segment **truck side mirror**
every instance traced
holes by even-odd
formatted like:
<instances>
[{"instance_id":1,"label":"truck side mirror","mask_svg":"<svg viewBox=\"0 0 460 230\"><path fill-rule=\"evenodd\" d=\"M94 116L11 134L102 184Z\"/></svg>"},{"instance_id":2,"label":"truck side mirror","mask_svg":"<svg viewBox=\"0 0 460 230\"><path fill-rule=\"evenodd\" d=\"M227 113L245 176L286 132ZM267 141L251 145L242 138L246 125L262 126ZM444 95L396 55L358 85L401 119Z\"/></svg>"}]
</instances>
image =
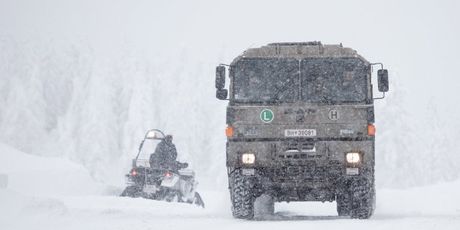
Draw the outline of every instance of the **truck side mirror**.
<instances>
[{"instance_id":1,"label":"truck side mirror","mask_svg":"<svg viewBox=\"0 0 460 230\"><path fill-rule=\"evenodd\" d=\"M133 159L132 162L132 168L136 168L137 167L136 160L137 159Z\"/></svg>"},{"instance_id":2,"label":"truck side mirror","mask_svg":"<svg viewBox=\"0 0 460 230\"><path fill-rule=\"evenodd\" d=\"M381 92L388 92L389 88L388 71L387 69L381 69L377 71L378 79L378 90Z\"/></svg>"},{"instance_id":3,"label":"truck side mirror","mask_svg":"<svg viewBox=\"0 0 460 230\"><path fill-rule=\"evenodd\" d=\"M218 89L223 89L225 86L225 66L220 65L222 66L216 66L216 72L215 87Z\"/></svg>"},{"instance_id":4,"label":"truck side mirror","mask_svg":"<svg viewBox=\"0 0 460 230\"><path fill-rule=\"evenodd\" d=\"M228 90L226 89L217 89L216 92L216 98L220 100L226 100L228 95Z\"/></svg>"}]
</instances>

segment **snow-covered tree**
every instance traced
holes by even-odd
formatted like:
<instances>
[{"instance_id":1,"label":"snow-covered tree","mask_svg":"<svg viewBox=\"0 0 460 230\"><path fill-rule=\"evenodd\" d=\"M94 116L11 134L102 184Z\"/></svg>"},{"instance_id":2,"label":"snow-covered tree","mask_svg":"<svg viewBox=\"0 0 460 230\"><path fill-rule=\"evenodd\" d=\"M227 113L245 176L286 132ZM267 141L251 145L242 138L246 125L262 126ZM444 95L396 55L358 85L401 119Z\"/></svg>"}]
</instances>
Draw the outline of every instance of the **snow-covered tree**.
<instances>
[{"instance_id":1,"label":"snow-covered tree","mask_svg":"<svg viewBox=\"0 0 460 230\"><path fill-rule=\"evenodd\" d=\"M458 167L460 157L459 157L458 152L452 142L453 138L453 127L449 127L444 116L439 115L439 105L434 97L428 101L426 111L427 119L420 128L427 130L424 134L423 141L424 148L420 154L422 156L419 160L420 163L424 165L423 183L428 184L452 180L458 178L460 171Z\"/></svg>"},{"instance_id":2,"label":"snow-covered tree","mask_svg":"<svg viewBox=\"0 0 460 230\"><path fill-rule=\"evenodd\" d=\"M420 179L419 154L418 156L420 143L417 131L418 122L407 108L408 103L406 95L407 93L406 88L396 75L391 81L390 92L384 100L375 101L376 107L376 124L377 128L376 145L376 166L377 184L380 186L388 186L392 187L409 186L416 185Z\"/></svg>"}]
</instances>

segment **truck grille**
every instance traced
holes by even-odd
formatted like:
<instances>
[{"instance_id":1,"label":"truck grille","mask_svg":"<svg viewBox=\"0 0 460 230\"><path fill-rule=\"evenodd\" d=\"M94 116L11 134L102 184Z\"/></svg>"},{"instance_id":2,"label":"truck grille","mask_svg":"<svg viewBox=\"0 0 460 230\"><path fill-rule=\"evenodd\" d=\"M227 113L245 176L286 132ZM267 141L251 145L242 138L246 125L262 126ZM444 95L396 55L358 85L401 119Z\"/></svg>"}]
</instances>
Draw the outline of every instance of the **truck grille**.
<instances>
[{"instance_id":1,"label":"truck grille","mask_svg":"<svg viewBox=\"0 0 460 230\"><path fill-rule=\"evenodd\" d=\"M277 158L280 159L312 159L321 157L321 154L318 152L316 144L313 142L287 142L283 144L282 151L281 153L278 153Z\"/></svg>"},{"instance_id":2,"label":"truck grille","mask_svg":"<svg viewBox=\"0 0 460 230\"><path fill-rule=\"evenodd\" d=\"M340 176L342 172L342 165L338 162L333 161L326 165L319 165L314 161L308 161L300 165L289 165L273 168L269 170L272 176L275 181L287 181L295 179L295 180L302 179L306 179L311 180L313 179L322 180L330 178L336 178Z\"/></svg>"}]
</instances>

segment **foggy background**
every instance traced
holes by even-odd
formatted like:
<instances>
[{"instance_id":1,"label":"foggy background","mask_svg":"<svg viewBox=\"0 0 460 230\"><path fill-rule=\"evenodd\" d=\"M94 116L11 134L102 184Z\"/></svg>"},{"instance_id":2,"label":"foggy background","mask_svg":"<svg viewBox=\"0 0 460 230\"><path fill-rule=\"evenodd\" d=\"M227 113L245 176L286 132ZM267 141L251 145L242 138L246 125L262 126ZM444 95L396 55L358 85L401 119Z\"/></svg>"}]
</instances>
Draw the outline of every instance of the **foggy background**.
<instances>
[{"instance_id":1,"label":"foggy background","mask_svg":"<svg viewBox=\"0 0 460 230\"><path fill-rule=\"evenodd\" d=\"M460 157L456 142L460 135L460 109L457 92L460 82L457 68L460 63L460 21L458 17L460 3L456 1L247 1L240 0L226 1L206 0L202 1L54 0L29 1L19 0L0 0L0 142L31 154L68 158L85 166L97 180L108 184L121 185L143 135L149 128L158 128L173 135L181 161L188 161L195 170L202 187L226 189L225 146L225 102L215 99L214 77L215 65L228 63L248 47L258 47L272 42L295 41L320 41L324 44L342 44L356 50L370 62L383 62L390 74L390 90L385 100L375 101L377 136L376 150L377 185L381 187L409 187L460 179Z\"/></svg>"}]
</instances>

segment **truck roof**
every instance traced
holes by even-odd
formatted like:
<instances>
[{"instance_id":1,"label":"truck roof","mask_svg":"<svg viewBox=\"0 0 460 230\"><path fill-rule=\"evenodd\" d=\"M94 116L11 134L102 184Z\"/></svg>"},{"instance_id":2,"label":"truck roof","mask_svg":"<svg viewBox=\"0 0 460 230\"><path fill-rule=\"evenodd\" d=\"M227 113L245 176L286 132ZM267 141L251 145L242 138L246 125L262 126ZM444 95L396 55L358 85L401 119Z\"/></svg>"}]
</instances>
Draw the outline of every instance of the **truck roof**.
<instances>
[{"instance_id":1,"label":"truck roof","mask_svg":"<svg viewBox=\"0 0 460 230\"><path fill-rule=\"evenodd\" d=\"M257 48L250 48L245 51L239 56L233 60L232 64L243 58L294 58L298 59L311 58L342 58L346 57L351 58L358 58L366 63L370 63L362 57L363 56L358 55L356 51L350 48L344 47L340 44L323 45L320 41L314 41L312 42L291 42L271 43L267 45Z\"/></svg>"}]
</instances>

